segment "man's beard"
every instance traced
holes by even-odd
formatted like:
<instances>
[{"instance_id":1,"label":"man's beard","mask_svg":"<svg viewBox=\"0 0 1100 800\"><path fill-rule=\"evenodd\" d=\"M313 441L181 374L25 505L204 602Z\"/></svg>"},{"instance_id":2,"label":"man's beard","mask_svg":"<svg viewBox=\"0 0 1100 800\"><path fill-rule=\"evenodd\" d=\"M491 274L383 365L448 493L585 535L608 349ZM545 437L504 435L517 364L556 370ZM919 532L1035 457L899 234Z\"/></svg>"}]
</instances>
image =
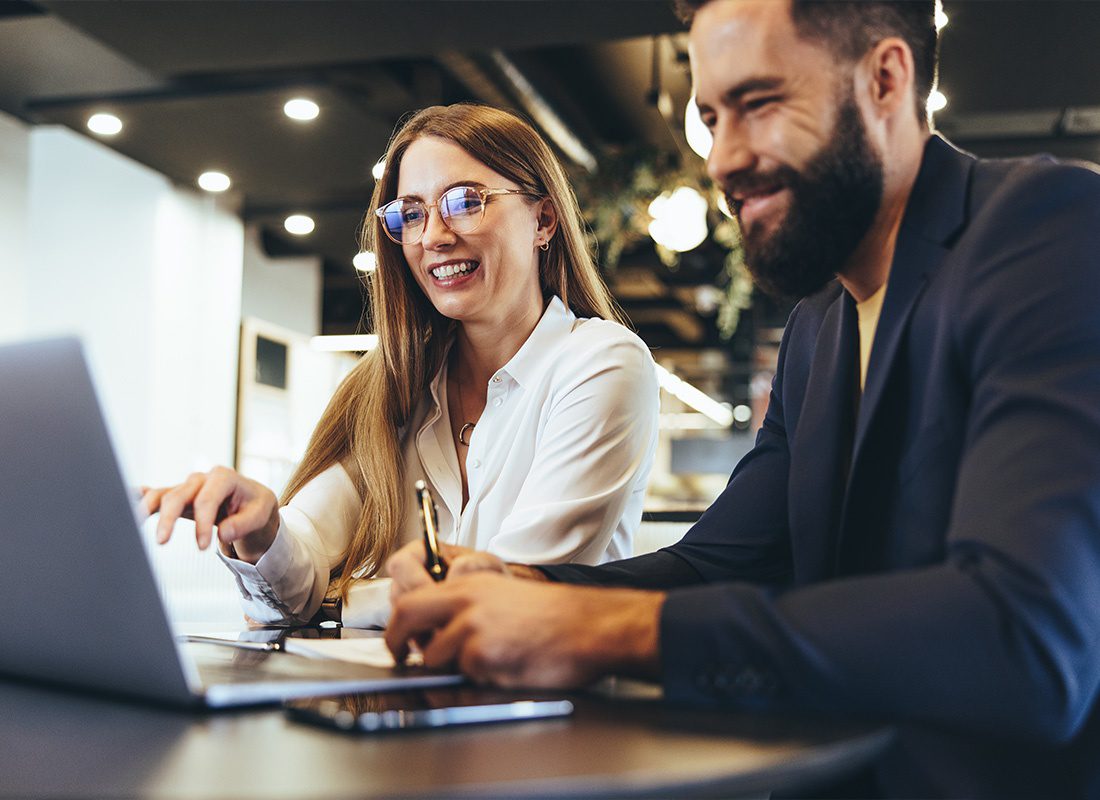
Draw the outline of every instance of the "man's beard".
<instances>
[{"instance_id":1,"label":"man's beard","mask_svg":"<svg viewBox=\"0 0 1100 800\"><path fill-rule=\"evenodd\" d=\"M850 93L839 109L831 141L800 171L784 165L769 173L732 176L724 186L730 208L739 216L740 205L731 197L759 187L789 188L790 202L786 216L770 236L759 230L742 230L746 266L756 282L771 295L801 298L817 292L840 271L869 229L880 206L883 192L883 168L868 140L865 127L853 97Z\"/></svg>"}]
</instances>

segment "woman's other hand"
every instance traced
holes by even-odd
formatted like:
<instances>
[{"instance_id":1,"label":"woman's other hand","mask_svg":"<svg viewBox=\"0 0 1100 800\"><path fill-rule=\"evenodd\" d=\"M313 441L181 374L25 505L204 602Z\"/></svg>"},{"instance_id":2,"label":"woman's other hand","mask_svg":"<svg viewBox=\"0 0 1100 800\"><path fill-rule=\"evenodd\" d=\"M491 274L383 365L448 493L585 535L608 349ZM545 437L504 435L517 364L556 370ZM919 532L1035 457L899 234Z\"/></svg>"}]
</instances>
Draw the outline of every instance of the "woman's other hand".
<instances>
[{"instance_id":1,"label":"woman's other hand","mask_svg":"<svg viewBox=\"0 0 1100 800\"><path fill-rule=\"evenodd\" d=\"M217 467L206 473L194 473L179 485L160 489L142 488L142 506L148 514L160 513L156 534L157 543L164 544L170 539L175 524L179 518L195 520L196 541L201 550L210 546L217 525L219 539L237 558L255 564L273 542L279 526L278 502L274 493L262 484L244 477L228 467Z\"/></svg>"}]
</instances>

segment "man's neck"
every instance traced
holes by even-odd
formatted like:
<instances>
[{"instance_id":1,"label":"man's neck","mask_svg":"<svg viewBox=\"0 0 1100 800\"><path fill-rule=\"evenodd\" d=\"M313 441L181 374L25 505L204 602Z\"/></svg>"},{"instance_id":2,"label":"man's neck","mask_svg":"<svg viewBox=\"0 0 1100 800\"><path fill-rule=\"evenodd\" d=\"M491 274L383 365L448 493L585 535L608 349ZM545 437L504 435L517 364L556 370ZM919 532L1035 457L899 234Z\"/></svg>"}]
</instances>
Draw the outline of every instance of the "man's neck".
<instances>
[{"instance_id":1,"label":"man's neck","mask_svg":"<svg viewBox=\"0 0 1100 800\"><path fill-rule=\"evenodd\" d=\"M872 296L888 280L898 234L907 204L921 166L924 147L930 135L930 131L922 130L917 138L884 157L883 200L870 229L846 263L845 267L838 275L840 282L858 303Z\"/></svg>"}]
</instances>

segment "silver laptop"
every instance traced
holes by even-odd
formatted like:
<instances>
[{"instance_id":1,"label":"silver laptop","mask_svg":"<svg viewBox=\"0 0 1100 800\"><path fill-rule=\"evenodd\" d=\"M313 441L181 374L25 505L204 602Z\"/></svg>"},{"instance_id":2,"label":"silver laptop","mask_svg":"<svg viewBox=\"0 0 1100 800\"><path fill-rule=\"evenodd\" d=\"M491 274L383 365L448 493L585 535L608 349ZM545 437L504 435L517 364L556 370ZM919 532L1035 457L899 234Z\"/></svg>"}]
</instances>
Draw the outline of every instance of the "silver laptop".
<instances>
[{"instance_id":1,"label":"silver laptop","mask_svg":"<svg viewBox=\"0 0 1100 800\"><path fill-rule=\"evenodd\" d=\"M408 688L460 683L461 677L408 669L393 670L339 661L315 660L281 651L240 650L219 645L177 641L163 607L129 493L123 479L79 341L73 338L0 346L0 607L5 615L0 652L0 674L181 705L199 704L214 707L261 703L306 696Z\"/></svg>"}]
</instances>

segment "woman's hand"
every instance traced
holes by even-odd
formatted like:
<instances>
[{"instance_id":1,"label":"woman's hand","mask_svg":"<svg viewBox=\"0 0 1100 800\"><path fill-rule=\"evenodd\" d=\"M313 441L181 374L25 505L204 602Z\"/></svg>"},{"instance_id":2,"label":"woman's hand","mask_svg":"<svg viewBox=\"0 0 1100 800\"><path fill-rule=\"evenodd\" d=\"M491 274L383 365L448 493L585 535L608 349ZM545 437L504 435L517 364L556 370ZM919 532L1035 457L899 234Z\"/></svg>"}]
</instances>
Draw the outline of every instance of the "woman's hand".
<instances>
[{"instance_id":1,"label":"woman's hand","mask_svg":"<svg viewBox=\"0 0 1100 800\"><path fill-rule=\"evenodd\" d=\"M270 489L225 467L217 467L206 473L194 473L178 486L158 489L142 488L142 506L149 515L160 512L156 535L158 544L164 544L170 539L176 521L181 518L194 519L197 545L206 550L213 538L213 527L217 525L219 541L231 547L237 558L255 564L273 542L279 526L278 503L276 496Z\"/></svg>"}]
</instances>

